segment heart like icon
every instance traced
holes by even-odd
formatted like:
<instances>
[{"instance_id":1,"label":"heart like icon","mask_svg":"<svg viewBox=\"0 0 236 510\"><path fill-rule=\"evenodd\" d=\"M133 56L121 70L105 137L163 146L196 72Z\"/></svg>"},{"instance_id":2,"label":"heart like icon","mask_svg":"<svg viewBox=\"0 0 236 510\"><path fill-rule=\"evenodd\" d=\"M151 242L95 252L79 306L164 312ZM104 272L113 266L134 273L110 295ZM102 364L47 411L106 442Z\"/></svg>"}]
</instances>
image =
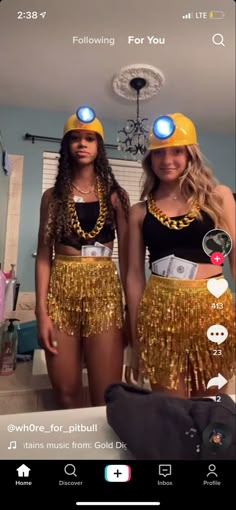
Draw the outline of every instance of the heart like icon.
<instances>
[{"instance_id":1,"label":"heart like icon","mask_svg":"<svg viewBox=\"0 0 236 510\"><path fill-rule=\"evenodd\" d=\"M207 282L207 287L209 291L214 297L218 298L224 294L224 293L228 288L228 282L227 280L223 278L219 279L210 278Z\"/></svg>"}]
</instances>

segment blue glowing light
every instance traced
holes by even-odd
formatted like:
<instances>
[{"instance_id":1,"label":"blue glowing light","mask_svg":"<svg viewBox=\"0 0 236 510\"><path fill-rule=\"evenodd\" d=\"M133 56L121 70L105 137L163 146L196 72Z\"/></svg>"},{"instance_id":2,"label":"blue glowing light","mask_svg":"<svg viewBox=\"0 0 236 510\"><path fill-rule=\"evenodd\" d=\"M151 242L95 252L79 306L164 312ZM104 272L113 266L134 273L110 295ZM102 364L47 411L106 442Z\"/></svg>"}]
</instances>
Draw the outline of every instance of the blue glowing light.
<instances>
[{"instance_id":1,"label":"blue glowing light","mask_svg":"<svg viewBox=\"0 0 236 510\"><path fill-rule=\"evenodd\" d=\"M78 120L84 123L89 123L93 121L95 119L96 115L94 111L91 107L87 106L80 106L76 112L76 117L77 115Z\"/></svg>"},{"instance_id":2,"label":"blue glowing light","mask_svg":"<svg viewBox=\"0 0 236 510\"><path fill-rule=\"evenodd\" d=\"M153 132L155 136L156 137L160 139L166 139L170 137L174 132L175 130L175 126L174 122L172 118L168 116L161 116L156 119L153 124Z\"/></svg>"}]
</instances>

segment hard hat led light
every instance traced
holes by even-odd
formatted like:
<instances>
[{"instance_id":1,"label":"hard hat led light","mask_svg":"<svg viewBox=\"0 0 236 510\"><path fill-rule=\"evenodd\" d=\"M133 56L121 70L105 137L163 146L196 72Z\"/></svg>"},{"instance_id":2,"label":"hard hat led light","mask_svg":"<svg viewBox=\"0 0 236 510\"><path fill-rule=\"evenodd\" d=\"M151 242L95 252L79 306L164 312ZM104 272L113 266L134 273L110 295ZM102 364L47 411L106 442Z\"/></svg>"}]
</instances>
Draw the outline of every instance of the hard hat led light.
<instances>
[{"instance_id":1,"label":"hard hat led light","mask_svg":"<svg viewBox=\"0 0 236 510\"><path fill-rule=\"evenodd\" d=\"M174 122L172 118L168 116L160 116L154 121L153 126L153 132L154 136L158 138L163 140L168 138L173 134L175 130L175 126Z\"/></svg>"},{"instance_id":2,"label":"hard hat led light","mask_svg":"<svg viewBox=\"0 0 236 510\"><path fill-rule=\"evenodd\" d=\"M95 119L96 115L94 111L91 107L87 106L82 106L78 108L76 112L76 117L77 115L78 120L84 123L90 123Z\"/></svg>"}]
</instances>

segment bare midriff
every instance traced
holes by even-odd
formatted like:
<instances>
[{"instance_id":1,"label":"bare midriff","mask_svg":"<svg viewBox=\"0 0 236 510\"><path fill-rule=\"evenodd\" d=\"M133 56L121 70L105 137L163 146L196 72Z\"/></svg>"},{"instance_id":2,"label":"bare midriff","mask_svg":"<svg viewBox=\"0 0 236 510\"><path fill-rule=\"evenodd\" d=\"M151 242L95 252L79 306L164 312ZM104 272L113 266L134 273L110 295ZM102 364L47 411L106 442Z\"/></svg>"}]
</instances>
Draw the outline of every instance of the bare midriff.
<instances>
[{"instance_id":1,"label":"bare midriff","mask_svg":"<svg viewBox=\"0 0 236 510\"><path fill-rule=\"evenodd\" d=\"M217 274L223 274L222 270L222 266L220 266L209 264L198 264L198 269L196 274L195 279L205 279L210 278ZM71 246L66 245L58 243L55 248L55 254L58 255L79 256L81 255L81 251ZM103 245L113 250L113 242L110 242Z\"/></svg>"},{"instance_id":2,"label":"bare midriff","mask_svg":"<svg viewBox=\"0 0 236 510\"><path fill-rule=\"evenodd\" d=\"M57 243L55 247L55 254L58 255L80 256L81 255L81 251L71 246L66 245L58 243ZM110 243L104 243L104 245L112 250L113 250L113 242L108 242Z\"/></svg>"},{"instance_id":3,"label":"bare midriff","mask_svg":"<svg viewBox=\"0 0 236 510\"><path fill-rule=\"evenodd\" d=\"M211 264L198 264L198 269L196 274L195 279L205 279L213 277L214 275L223 274L222 270L222 266L219 266Z\"/></svg>"}]
</instances>

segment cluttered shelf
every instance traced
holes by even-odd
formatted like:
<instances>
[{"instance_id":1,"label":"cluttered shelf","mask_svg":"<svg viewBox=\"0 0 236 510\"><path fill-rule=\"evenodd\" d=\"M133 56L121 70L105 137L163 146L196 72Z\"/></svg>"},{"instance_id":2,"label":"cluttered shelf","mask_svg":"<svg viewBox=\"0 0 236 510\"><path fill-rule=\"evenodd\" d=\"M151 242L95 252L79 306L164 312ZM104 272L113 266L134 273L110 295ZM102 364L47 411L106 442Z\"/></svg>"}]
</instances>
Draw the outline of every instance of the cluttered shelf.
<instances>
[{"instance_id":1,"label":"cluttered shelf","mask_svg":"<svg viewBox=\"0 0 236 510\"><path fill-rule=\"evenodd\" d=\"M49 380L33 376L34 354L40 348L37 341L37 335L35 315L35 292L23 293L19 292L19 285L15 276L14 269L14 265L12 265L12 273L7 274L0 270L0 414L21 413L55 409L57 408Z\"/></svg>"}]
</instances>

